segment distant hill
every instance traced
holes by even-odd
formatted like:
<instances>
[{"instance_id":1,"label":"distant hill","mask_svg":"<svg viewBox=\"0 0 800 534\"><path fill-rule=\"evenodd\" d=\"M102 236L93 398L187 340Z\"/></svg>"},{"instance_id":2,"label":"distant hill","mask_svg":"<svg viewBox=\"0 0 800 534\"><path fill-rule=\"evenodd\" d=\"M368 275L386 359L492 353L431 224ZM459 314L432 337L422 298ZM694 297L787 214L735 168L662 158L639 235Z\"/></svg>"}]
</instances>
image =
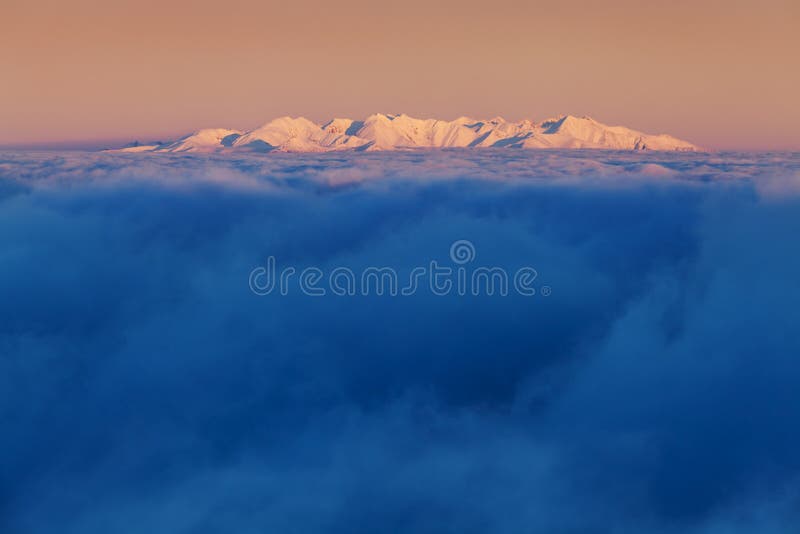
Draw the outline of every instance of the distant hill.
<instances>
[{"instance_id":1,"label":"distant hill","mask_svg":"<svg viewBox=\"0 0 800 534\"><path fill-rule=\"evenodd\" d=\"M203 129L171 142L155 144L141 144L115 149L122 152L213 152L217 151L288 152L319 152L349 150L365 151L465 147L499 147L541 149L579 149L583 148L626 150L700 151L699 147L666 134L651 135L620 126L608 126L591 118L566 115L540 122L529 121L509 122L499 117L487 120L479 120L463 117L452 121L413 118L407 115L374 114L364 120L334 119L321 126L305 118L281 117L248 132L225 129Z\"/></svg>"}]
</instances>

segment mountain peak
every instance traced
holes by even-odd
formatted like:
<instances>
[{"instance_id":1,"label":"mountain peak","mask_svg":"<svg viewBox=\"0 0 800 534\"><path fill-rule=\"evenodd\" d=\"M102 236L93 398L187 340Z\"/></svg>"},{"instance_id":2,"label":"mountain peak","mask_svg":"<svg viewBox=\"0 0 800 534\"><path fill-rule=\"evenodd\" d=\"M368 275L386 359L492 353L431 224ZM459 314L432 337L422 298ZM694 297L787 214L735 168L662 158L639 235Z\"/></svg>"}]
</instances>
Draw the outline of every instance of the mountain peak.
<instances>
[{"instance_id":1,"label":"mountain peak","mask_svg":"<svg viewBox=\"0 0 800 534\"><path fill-rule=\"evenodd\" d=\"M306 127L311 125L316 126L316 124L309 120L304 117L299 117L283 116L272 120L262 126L262 128L266 127L283 126L301 126Z\"/></svg>"},{"instance_id":2,"label":"mountain peak","mask_svg":"<svg viewBox=\"0 0 800 534\"><path fill-rule=\"evenodd\" d=\"M527 120L509 122L498 116L484 121L462 116L452 121L414 118L404 113L396 114L377 113L360 120L337 118L319 125L303 117L284 116L272 120L257 129L247 132L224 129L203 129L168 144L134 147L139 152L225 151L232 150L306 152L345 150L384 150L463 147L482 148L490 147L537 148L580 148L630 150L668 150L695 151L700 149L694 145L668 135L650 135L620 126L608 126L588 116L561 115L538 123Z\"/></svg>"}]
</instances>

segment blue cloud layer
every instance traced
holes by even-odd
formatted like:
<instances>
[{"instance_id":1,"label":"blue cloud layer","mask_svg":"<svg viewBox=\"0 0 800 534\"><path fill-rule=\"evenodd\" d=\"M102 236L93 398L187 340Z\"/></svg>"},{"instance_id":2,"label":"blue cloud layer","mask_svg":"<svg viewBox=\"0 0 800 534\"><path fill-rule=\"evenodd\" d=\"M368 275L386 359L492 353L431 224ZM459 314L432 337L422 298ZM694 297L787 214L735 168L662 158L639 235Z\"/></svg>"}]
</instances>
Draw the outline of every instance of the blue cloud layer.
<instances>
[{"instance_id":1,"label":"blue cloud layer","mask_svg":"<svg viewBox=\"0 0 800 534\"><path fill-rule=\"evenodd\" d=\"M790 154L637 154L578 152L490 152L229 156L0 153L0 529L4 532L604 532L792 532L798 523L800 338L797 230L800 226L800 157ZM548 297L354 297L256 296L248 290L248 274L270 254L283 264L318 267L389 265L401 271L447 257L450 244L459 238L474 242L479 263L514 268L531 264L554 293Z\"/></svg>"}]
</instances>

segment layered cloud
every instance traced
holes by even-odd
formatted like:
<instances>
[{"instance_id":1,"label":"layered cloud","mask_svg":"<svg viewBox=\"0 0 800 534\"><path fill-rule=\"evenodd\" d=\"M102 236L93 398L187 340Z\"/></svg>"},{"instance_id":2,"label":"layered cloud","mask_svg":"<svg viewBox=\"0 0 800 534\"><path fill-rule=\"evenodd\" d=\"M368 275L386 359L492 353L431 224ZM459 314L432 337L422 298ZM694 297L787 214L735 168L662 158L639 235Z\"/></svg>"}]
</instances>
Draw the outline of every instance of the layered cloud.
<instances>
[{"instance_id":1,"label":"layered cloud","mask_svg":"<svg viewBox=\"0 0 800 534\"><path fill-rule=\"evenodd\" d=\"M0 153L0 422L0 530L11 532L442 532L791 532L798 523L800 383L796 228L800 228L800 160L792 154L638 154L607 152L533 152L489 150L381 154L195 155ZM390 266L403 273L432 260L448 263L450 244L462 238L475 244L475 263L508 268L532 265L552 295L439 297L423 291L410 296L308 297L299 292L256 296L248 286L248 274L268 257L299 268Z\"/></svg>"}]
</instances>

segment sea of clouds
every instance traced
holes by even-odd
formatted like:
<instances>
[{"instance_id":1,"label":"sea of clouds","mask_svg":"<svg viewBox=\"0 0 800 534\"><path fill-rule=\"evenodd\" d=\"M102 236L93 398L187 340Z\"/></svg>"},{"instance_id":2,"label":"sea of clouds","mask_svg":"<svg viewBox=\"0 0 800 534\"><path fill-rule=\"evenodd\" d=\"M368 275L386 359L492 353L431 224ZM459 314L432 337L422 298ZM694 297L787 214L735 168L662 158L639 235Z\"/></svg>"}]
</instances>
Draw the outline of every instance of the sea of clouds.
<instances>
[{"instance_id":1,"label":"sea of clouds","mask_svg":"<svg viewBox=\"0 0 800 534\"><path fill-rule=\"evenodd\" d=\"M0 152L0 531L11 533L517 532L794 533L800 521L800 154L702 154L448 150L384 154L154 155ZM433 260L448 263L450 245L468 239L476 249L475 263L513 269L531 265L552 294L438 297L422 290L411 296L255 295L247 283L251 272L272 255L280 265L316 268L389 266L404 272Z\"/></svg>"}]
</instances>

